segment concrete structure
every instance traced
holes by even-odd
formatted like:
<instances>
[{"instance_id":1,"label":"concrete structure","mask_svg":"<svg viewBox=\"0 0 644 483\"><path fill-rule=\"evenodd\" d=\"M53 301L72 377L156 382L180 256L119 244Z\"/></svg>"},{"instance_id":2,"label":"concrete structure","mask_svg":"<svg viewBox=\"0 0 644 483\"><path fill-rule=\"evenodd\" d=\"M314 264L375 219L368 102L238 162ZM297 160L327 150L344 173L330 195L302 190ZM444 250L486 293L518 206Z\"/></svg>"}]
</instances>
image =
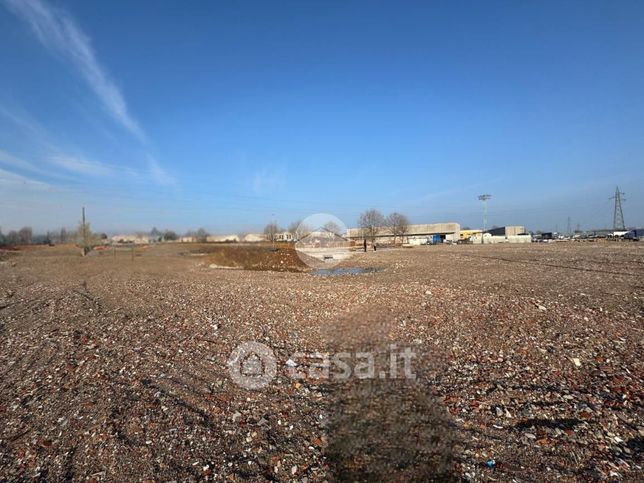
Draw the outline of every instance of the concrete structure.
<instances>
[{"instance_id":1,"label":"concrete structure","mask_svg":"<svg viewBox=\"0 0 644 483\"><path fill-rule=\"evenodd\" d=\"M442 241L450 241L455 242L459 240L460 236L460 225L457 223L450 222L448 223L424 224L409 225L407 233L404 236L402 242L411 245L419 245L433 242L434 235L438 235ZM394 243L394 237L387 227L381 227L376 238L376 243ZM347 238L352 241L359 242L363 239L362 228L350 228L347 232ZM396 241L400 242L400 236Z\"/></svg>"},{"instance_id":2,"label":"concrete structure","mask_svg":"<svg viewBox=\"0 0 644 483\"><path fill-rule=\"evenodd\" d=\"M239 242L240 240L238 235L232 234L230 235L211 235L206 238L207 242L218 243L228 243Z\"/></svg>"},{"instance_id":3,"label":"concrete structure","mask_svg":"<svg viewBox=\"0 0 644 483\"><path fill-rule=\"evenodd\" d=\"M351 242L346 238L330 231L322 230L317 230L309 233L304 236L296 242L296 248L300 254L304 254L323 263L337 264L351 255Z\"/></svg>"},{"instance_id":4,"label":"concrete structure","mask_svg":"<svg viewBox=\"0 0 644 483\"><path fill-rule=\"evenodd\" d=\"M116 244L150 244L150 237L146 235L141 235L131 234L129 235L116 235L111 237L111 243Z\"/></svg>"},{"instance_id":5,"label":"concrete structure","mask_svg":"<svg viewBox=\"0 0 644 483\"><path fill-rule=\"evenodd\" d=\"M252 234L247 234L243 237L243 241L246 242L259 242L266 241L266 237L262 234L254 234L250 233Z\"/></svg>"},{"instance_id":6,"label":"concrete structure","mask_svg":"<svg viewBox=\"0 0 644 483\"><path fill-rule=\"evenodd\" d=\"M489 233L484 233L482 241L480 235L471 237L470 240L473 244L480 244L482 243L487 244L510 243L532 243L532 236L529 234L514 235L502 236L496 236Z\"/></svg>"},{"instance_id":7,"label":"concrete structure","mask_svg":"<svg viewBox=\"0 0 644 483\"><path fill-rule=\"evenodd\" d=\"M500 236L504 237L522 235L526 234L525 227L523 226L516 225L512 226L496 227L486 231L492 236Z\"/></svg>"},{"instance_id":8,"label":"concrete structure","mask_svg":"<svg viewBox=\"0 0 644 483\"><path fill-rule=\"evenodd\" d=\"M508 226L492 228L482 235L480 234L470 237L470 241L475 244L521 243L532 243L532 236L525 232L525 226L515 225L513 226Z\"/></svg>"},{"instance_id":9,"label":"concrete structure","mask_svg":"<svg viewBox=\"0 0 644 483\"><path fill-rule=\"evenodd\" d=\"M182 243L192 243L196 242L196 237L190 236L183 236L179 238L179 241Z\"/></svg>"}]
</instances>

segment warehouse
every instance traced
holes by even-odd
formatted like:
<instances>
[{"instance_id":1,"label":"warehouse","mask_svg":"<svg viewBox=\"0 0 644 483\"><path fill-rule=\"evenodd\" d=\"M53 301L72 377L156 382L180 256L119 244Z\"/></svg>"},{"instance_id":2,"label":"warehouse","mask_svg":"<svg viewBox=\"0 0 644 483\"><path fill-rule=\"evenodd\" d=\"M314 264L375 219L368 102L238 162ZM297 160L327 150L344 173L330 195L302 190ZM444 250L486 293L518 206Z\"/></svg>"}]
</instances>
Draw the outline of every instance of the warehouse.
<instances>
[{"instance_id":1,"label":"warehouse","mask_svg":"<svg viewBox=\"0 0 644 483\"><path fill-rule=\"evenodd\" d=\"M514 225L513 226L495 227L485 232L481 238L481 234L470 237L470 241L475 244L517 243L532 243L532 236L526 232L524 226Z\"/></svg>"},{"instance_id":2,"label":"warehouse","mask_svg":"<svg viewBox=\"0 0 644 483\"><path fill-rule=\"evenodd\" d=\"M460 226L458 223L448 222L449 223L421 224L409 225L407 232L403 237L402 243L413 245L417 245L433 243L439 243L444 241L457 242L460 237ZM377 235L375 239L375 243L387 244L394 243L394 237L388 227L379 227ZM363 240L363 230L360 228L351 228L347 230L347 237L350 241L358 242ZM401 242L399 236L395 242Z\"/></svg>"},{"instance_id":3,"label":"warehouse","mask_svg":"<svg viewBox=\"0 0 644 483\"><path fill-rule=\"evenodd\" d=\"M511 225L513 226L494 227L486 232L493 236L499 236L506 237L522 235L526 235L525 227L518 225Z\"/></svg>"}]
</instances>

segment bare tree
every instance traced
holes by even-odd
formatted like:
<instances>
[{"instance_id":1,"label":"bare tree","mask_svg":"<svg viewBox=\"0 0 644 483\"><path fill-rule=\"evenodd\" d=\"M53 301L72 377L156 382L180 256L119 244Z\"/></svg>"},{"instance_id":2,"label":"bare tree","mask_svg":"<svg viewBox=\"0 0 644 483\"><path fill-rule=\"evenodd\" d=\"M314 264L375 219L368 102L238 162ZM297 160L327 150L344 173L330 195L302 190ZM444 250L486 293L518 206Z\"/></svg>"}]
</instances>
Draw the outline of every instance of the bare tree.
<instances>
[{"instance_id":1,"label":"bare tree","mask_svg":"<svg viewBox=\"0 0 644 483\"><path fill-rule=\"evenodd\" d=\"M208 233L205 229L201 227L197 229L195 236L197 242L201 243L205 243L209 234Z\"/></svg>"},{"instance_id":2,"label":"bare tree","mask_svg":"<svg viewBox=\"0 0 644 483\"><path fill-rule=\"evenodd\" d=\"M293 235L295 237L296 237L298 230L298 228L302 222L302 220L301 219L293 222L289 224L287 231Z\"/></svg>"},{"instance_id":3,"label":"bare tree","mask_svg":"<svg viewBox=\"0 0 644 483\"><path fill-rule=\"evenodd\" d=\"M31 244L33 235L31 227L24 227L20 229L18 233L19 243L24 245Z\"/></svg>"},{"instance_id":4,"label":"bare tree","mask_svg":"<svg viewBox=\"0 0 644 483\"><path fill-rule=\"evenodd\" d=\"M300 223L297 228L295 238L296 240L300 240L304 239L309 236L312 232L313 230L310 226L305 223Z\"/></svg>"},{"instance_id":5,"label":"bare tree","mask_svg":"<svg viewBox=\"0 0 644 483\"><path fill-rule=\"evenodd\" d=\"M323 227L323 229L329 233L339 236L342 236L342 229L338 224L333 221L328 221Z\"/></svg>"},{"instance_id":6,"label":"bare tree","mask_svg":"<svg viewBox=\"0 0 644 483\"><path fill-rule=\"evenodd\" d=\"M305 224L301 220L297 220L289 224L287 231L293 236L293 240L296 241L300 240L304 238L310 234L312 230Z\"/></svg>"},{"instance_id":7,"label":"bare tree","mask_svg":"<svg viewBox=\"0 0 644 483\"><path fill-rule=\"evenodd\" d=\"M18 233L14 230L10 230L12 231L9 231L6 237L6 244L10 246L13 246L19 244L20 240Z\"/></svg>"},{"instance_id":8,"label":"bare tree","mask_svg":"<svg viewBox=\"0 0 644 483\"><path fill-rule=\"evenodd\" d=\"M377 209L369 209L361 214L359 218L358 223L362 230L363 238L371 240L373 242L385 223L384 217Z\"/></svg>"},{"instance_id":9,"label":"bare tree","mask_svg":"<svg viewBox=\"0 0 644 483\"><path fill-rule=\"evenodd\" d=\"M0 231L0 246L4 246L6 243L6 238L2 232L1 228Z\"/></svg>"},{"instance_id":10,"label":"bare tree","mask_svg":"<svg viewBox=\"0 0 644 483\"><path fill-rule=\"evenodd\" d=\"M265 226L264 231L264 235L266 236L267 240L272 242L276 241L277 234L280 230L277 224L275 223L270 223Z\"/></svg>"},{"instance_id":11,"label":"bare tree","mask_svg":"<svg viewBox=\"0 0 644 483\"><path fill-rule=\"evenodd\" d=\"M163 241L175 241L179 238L178 237L177 233L171 230L165 230L165 231L162 236Z\"/></svg>"},{"instance_id":12,"label":"bare tree","mask_svg":"<svg viewBox=\"0 0 644 483\"><path fill-rule=\"evenodd\" d=\"M67 235L67 231L64 227L62 228L61 228L59 236L59 243L63 244L67 242L68 234Z\"/></svg>"},{"instance_id":13,"label":"bare tree","mask_svg":"<svg viewBox=\"0 0 644 483\"><path fill-rule=\"evenodd\" d=\"M155 242L161 241L164 234L155 227L153 227L149 233L149 237L150 241Z\"/></svg>"},{"instance_id":14,"label":"bare tree","mask_svg":"<svg viewBox=\"0 0 644 483\"><path fill-rule=\"evenodd\" d=\"M387 216L386 223L387 226L394 238L394 245L398 237L400 237L402 242L404 241L404 237L409 230L409 222L408 218L404 215L396 212L394 212Z\"/></svg>"}]
</instances>

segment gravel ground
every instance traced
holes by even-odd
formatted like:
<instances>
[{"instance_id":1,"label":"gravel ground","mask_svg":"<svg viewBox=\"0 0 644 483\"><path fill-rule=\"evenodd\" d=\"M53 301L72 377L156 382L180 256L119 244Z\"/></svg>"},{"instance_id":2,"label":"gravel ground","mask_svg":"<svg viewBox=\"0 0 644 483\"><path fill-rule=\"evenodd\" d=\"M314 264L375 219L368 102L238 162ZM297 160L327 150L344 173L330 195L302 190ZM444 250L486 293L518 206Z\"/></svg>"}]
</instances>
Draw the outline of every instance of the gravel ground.
<instances>
[{"instance_id":1,"label":"gravel ground","mask_svg":"<svg viewBox=\"0 0 644 483\"><path fill-rule=\"evenodd\" d=\"M564 243L522 246L448 246L382 250L357 254L344 266L378 269L365 274L321 277L308 273L219 269L180 245L97 253L83 259L70 247L51 247L0 253L0 480L164 481L169 480L371 480L574 481L603 480L642 481L643 412L644 244ZM277 360L277 375L266 388L252 391L237 386L229 376L230 351L246 340L269 345ZM288 371L308 372L316 358L294 357L295 353L374 353L377 378L293 378ZM414 350L413 379L390 379L392 346Z\"/></svg>"}]
</instances>

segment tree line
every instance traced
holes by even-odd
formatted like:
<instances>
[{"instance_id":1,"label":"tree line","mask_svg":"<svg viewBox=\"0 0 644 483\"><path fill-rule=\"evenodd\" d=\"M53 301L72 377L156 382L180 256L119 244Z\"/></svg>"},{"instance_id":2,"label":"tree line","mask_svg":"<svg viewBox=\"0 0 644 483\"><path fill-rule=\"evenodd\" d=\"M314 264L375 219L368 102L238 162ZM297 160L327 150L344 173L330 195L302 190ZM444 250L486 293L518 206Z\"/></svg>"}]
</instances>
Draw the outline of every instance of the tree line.
<instances>
[{"instance_id":1,"label":"tree line","mask_svg":"<svg viewBox=\"0 0 644 483\"><path fill-rule=\"evenodd\" d=\"M358 225L362 232L362 237L367 240L374 242L377 236L382 235L392 235L395 244L399 237L402 243L404 236L408 233L410 224L409 219L401 213L395 212L385 216L379 211L375 209L368 209L359 216Z\"/></svg>"},{"instance_id":2,"label":"tree line","mask_svg":"<svg viewBox=\"0 0 644 483\"><path fill-rule=\"evenodd\" d=\"M57 231L48 231L44 234L34 235L32 228L27 226L17 230L12 230L5 234L0 230L0 246L6 246L36 244L57 244L74 243L84 246L98 245L108 238L104 233L98 234L92 233L89 223L80 222L77 230L69 230L62 228ZM405 215L395 212L385 216L376 209L368 209L358 217L358 225L364 238L373 242L377 236L385 234L393 235L395 244L399 238L402 241L408 232L410 223ZM268 241L276 241L278 234L285 232L291 233L294 240L300 240L312 232L313 228L307 226L300 220L295 220L285 229L273 222L266 225L263 232ZM175 231L168 229L161 231L154 226L150 232L139 234L148 236L156 241L178 241L180 237ZM184 236L192 238L198 242L206 242L209 234L203 227L195 230L188 230ZM335 223L331 221L324 225L322 229L339 236L343 236L342 229Z\"/></svg>"},{"instance_id":3,"label":"tree line","mask_svg":"<svg viewBox=\"0 0 644 483\"><path fill-rule=\"evenodd\" d=\"M392 235L395 244L399 239L403 241L409 230L410 223L408 218L403 214L396 212L391 213L385 217L380 211L374 209L370 209L363 212L359 217L357 221L363 237L373 243L378 235ZM293 235L294 240L299 240L311 233L312 228L304 225L301 220L293 221L286 230L273 222L266 225L263 232L268 241L275 241L279 233L287 232ZM322 229L340 236L344 235L340 227L335 223L331 221L323 226Z\"/></svg>"},{"instance_id":4,"label":"tree line","mask_svg":"<svg viewBox=\"0 0 644 483\"><path fill-rule=\"evenodd\" d=\"M44 233L35 234L29 225L18 230L11 230L5 234L0 227L0 246L9 246L39 244L61 244L70 243L83 244L83 242L92 242L96 244L108 238L105 233L94 234L91 231L89 223L79 223L78 230L69 230L65 228L58 230L49 230Z\"/></svg>"}]
</instances>

